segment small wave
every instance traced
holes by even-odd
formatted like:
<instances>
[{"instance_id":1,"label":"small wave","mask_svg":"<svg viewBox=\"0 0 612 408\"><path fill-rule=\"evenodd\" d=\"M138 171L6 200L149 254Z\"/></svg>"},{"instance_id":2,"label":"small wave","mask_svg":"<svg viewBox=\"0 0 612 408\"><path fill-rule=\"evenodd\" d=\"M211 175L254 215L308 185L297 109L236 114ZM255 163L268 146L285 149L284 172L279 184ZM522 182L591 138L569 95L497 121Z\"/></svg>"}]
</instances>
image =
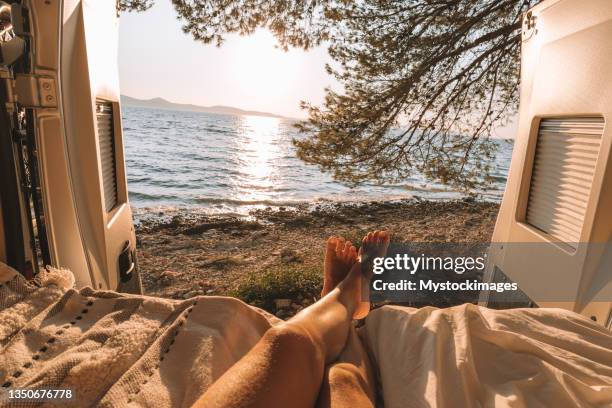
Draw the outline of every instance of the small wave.
<instances>
[{"instance_id":1,"label":"small wave","mask_svg":"<svg viewBox=\"0 0 612 408\"><path fill-rule=\"evenodd\" d=\"M177 197L175 195L161 194L151 194L129 190L129 199L134 202L141 201L176 201Z\"/></svg>"},{"instance_id":2,"label":"small wave","mask_svg":"<svg viewBox=\"0 0 612 408\"><path fill-rule=\"evenodd\" d=\"M440 193L455 192L453 189L440 186L428 185L423 185L419 186L406 184L402 186L402 188L408 191L426 192L435 193Z\"/></svg>"},{"instance_id":3,"label":"small wave","mask_svg":"<svg viewBox=\"0 0 612 408\"><path fill-rule=\"evenodd\" d=\"M219 198L198 198L193 200L194 201L201 204L222 204L238 206L247 206L262 205L274 207L287 206L296 206L302 204L307 204L311 201L305 200L276 200L270 199L248 200L233 199Z\"/></svg>"}]
</instances>

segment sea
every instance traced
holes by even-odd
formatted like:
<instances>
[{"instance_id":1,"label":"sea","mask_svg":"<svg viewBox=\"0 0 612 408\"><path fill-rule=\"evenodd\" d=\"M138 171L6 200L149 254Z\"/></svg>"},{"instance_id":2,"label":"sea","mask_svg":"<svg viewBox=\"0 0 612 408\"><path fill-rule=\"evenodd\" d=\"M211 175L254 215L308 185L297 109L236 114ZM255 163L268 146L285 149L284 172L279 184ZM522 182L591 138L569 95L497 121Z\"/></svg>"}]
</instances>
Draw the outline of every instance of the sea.
<instances>
[{"instance_id":1,"label":"sea","mask_svg":"<svg viewBox=\"0 0 612 408\"><path fill-rule=\"evenodd\" d=\"M270 117L226 115L157 109L123 105L122 113L129 195L130 202L137 216L151 211L163 212L186 209L209 214L247 215L252 209L267 207L292 207L341 201L358 202L416 198L435 200L461 199L465 193L429 180L418 173L400 183L386 184L368 184L352 187L337 181L314 165L306 164L296 157L292 139L300 136L294 126L295 120ZM492 168L493 182L485 189L476 191L478 198L489 201L500 201L504 190L513 146L512 141L499 139L497 153Z\"/></svg>"}]
</instances>

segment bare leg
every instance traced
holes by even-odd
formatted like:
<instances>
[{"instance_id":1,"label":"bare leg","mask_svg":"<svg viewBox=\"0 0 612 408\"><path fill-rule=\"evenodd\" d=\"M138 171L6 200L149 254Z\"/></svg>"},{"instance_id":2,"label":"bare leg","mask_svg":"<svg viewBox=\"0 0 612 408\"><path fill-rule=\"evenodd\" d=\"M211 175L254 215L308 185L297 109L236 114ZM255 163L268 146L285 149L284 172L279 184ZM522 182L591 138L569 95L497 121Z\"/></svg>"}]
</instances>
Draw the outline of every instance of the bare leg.
<instances>
[{"instance_id":1,"label":"bare leg","mask_svg":"<svg viewBox=\"0 0 612 408\"><path fill-rule=\"evenodd\" d=\"M326 368L317 403L317 407L345 407L349 408L362 407L375 407L374 373L369 358L354 327L351 327L346 345L337 360ZM378 256L385 256L389 242L389 237L387 233L377 231L364 236L360 253L362 260L362 284L369 285L372 258ZM369 293L362 291L369 286L362 286L361 300L366 299ZM361 313L369 311L369 301L366 306L361 303Z\"/></svg>"},{"instance_id":2,"label":"bare leg","mask_svg":"<svg viewBox=\"0 0 612 408\"><path fill-rule=\"evenodd\" d=\"M302 311L292 319L268 330L254 348L219 378L194 405L200 407L274 407L278 406L313 407L318 395L326 364L336 359L346 342L359 295L361 267L355 262L356 252L352 246L343 244L342 251L334 252L340 259L354 264L342 282L319 301ZM353 254L353 260L343 251L345 250ZM333 272L326 270L326 277Z\"/></svg>"},{"instance_id":3,"label":"bare leg","mask_svg":"<svg viewBox=\"0 0 612 408\"><path fill-rule=\"evenodd\" d=\"M345 348L340 355L337 361L326 367L316 407L336 407L340 408L347 407L353 408L358 407L374 407L376 397L374 372L369 358L355 329L351 327Z\"/></svg>"}]
</instances>

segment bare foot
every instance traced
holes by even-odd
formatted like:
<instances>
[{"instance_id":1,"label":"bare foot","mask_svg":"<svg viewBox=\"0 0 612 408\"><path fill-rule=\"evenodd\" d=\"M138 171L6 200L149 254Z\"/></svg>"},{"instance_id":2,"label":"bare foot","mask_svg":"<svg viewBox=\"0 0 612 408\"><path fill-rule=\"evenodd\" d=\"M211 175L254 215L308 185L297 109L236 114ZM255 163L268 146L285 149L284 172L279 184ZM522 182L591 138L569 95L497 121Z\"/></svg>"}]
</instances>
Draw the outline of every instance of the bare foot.
<instances>
[{"instance_id":1,"label":"bare foot","mask_svg":"<svg viewBox=\"0 0 612 408\"><path fill-rule=\"evenodd\" d=\"M329 363L335 360L345 346L352 319L359 319L365 317L369 311L369 301L363 301L369 297L369 281L372 275L372 258L385 255L389 244L389 233L384 231L376 231L368 234L363 240L359 258L353 264L349 271L336 287L331 287L328 292L318 301L300 312L284 324L288 329L302 330L307 333L323 356L325 362ZM351 244L343 241L341 246L336 242L335 256L343 262L337 264L346 266L351 262L354 249ZM339 277L334 274L334 279Z\"/></svg>"},{"instance_id":2,"label":"bare foot","mask_svg":"<svg viewBox=\"0 0 612 408\"><path fill-rule=\"evenodd\" d=\"M347 275L351 268L357 260L357 251L350 241L345 241L344 238L332 236L327 240L326 245L324 263L324 282L321 296L324 296L339 284Z\"/></svg>"},{"instance_id":3,"label":"bare foot","mask_svg":"<svg viewBox=\"0 0 612 408\"><path fill-rule=\"evenodd\" d=\"M361 247L359 251L359 262L355 265L360 265L360 278L359 302L353 315L354 319L361 319L368 315L370 309L369 294L370 281L373 275L373 262L374 258L385 257L390 241L390 234L386 231L379 231L369 232L363 239Z\"/></svg>"}]
</instances>

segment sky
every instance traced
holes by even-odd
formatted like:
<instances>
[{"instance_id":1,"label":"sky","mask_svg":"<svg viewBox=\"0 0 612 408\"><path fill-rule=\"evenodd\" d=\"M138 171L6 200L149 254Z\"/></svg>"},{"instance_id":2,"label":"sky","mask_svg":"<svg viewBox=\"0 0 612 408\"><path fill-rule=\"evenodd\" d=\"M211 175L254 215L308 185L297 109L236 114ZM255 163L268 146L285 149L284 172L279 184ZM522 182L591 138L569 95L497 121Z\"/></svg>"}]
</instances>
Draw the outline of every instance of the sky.
<instances>
[{"instance_id":1,"label":"sky","mask_svg":"<svg viewBox=\"0 0 612 408\"><path fill-rule=\"evenodd\" d=\"M299 108L299 101L304 100L316 104L322 104L325 86L335 85L335 81L324 70L325 63L332 62L325 48L321 47L307 51L299 50L283 51L275 47L275 39L267 30L260 30L249 37L229 36L221 48L197 42L189 35L182 32L181 25L169 0L157 0L154 6L147 11L139 13L123 13L120 20L119 62L120 82L122 94L142 99L161 97L175 103L188 103L205 106L216 105L226 105L248 110L264 111L295 118L304 118L307 114Z\"/></svg>"},{"instance_id":2,"label":"sky","mask_svg":"<svg viewBox=\"0 0 612 408\"><path fill-rule=\"evenodd\" d=\"M305 118L307 113L299 108L300 101L304 100L319 106L323 100L325 87L331 86L337 89L338 83L325 72L324 65L332 62L324 46L307 51L293 49L285 52L275 47L275 39L267 30L260 30L251 36L229 35L221 47L197 42L188 34L182 33L181 24L169 0L157 0L151 9L140 13L123 13L120 20L119 61L120 82L122 94L142 99L161 97L174 103L189 103L203 106L222 105L273 113L292 118ZM513 138L516 132L516 117L508 125L494 130L492 137Z\"/></svg>"}]
</instances>

